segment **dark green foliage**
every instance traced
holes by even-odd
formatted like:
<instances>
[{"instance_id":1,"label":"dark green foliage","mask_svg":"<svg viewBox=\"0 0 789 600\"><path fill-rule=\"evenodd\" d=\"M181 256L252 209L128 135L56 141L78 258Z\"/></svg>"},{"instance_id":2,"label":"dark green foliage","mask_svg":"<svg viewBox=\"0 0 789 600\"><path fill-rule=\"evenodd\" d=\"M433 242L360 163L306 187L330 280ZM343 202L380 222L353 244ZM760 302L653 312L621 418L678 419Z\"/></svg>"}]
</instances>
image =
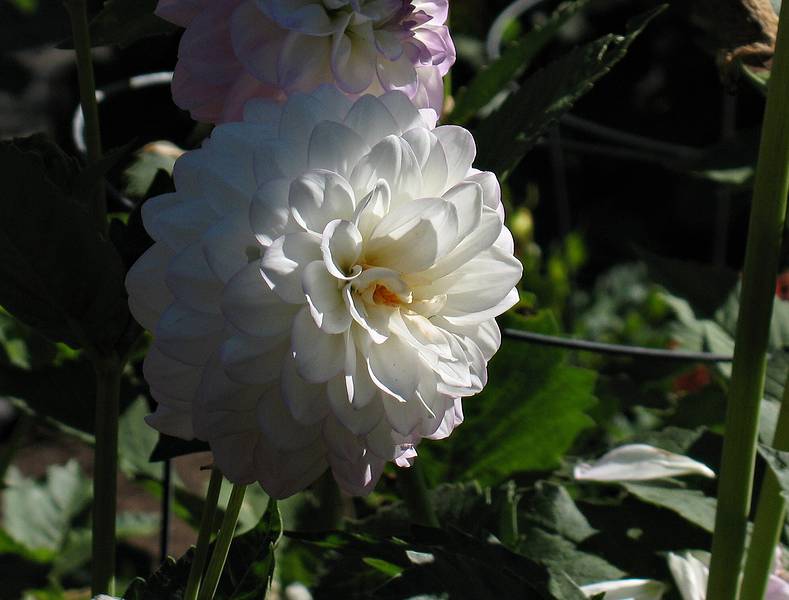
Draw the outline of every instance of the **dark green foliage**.
<instances>
[{"instance_id":1,"label":"dark green foliage","mask_svg":"<svg viewBox=\"0 0 789 600\"><path fill-rule=\"evenodd\" d=\"M662 8L659 8L631 21L624 36L609 34L595 41L575 49L525 80L520 89L506 100L503 105L480 124L476 131L479 168L490 170L504 177L513 169L550 125L564 113L619 61L624 57L630 45Z\"/></svg>"},{"instance_id":2,"label":"dark green foliage","mask_svg":"<svg viewBox=\"0 0 789 600\"><path fill-rule=\"evenodd\" d=\"M78 175L75 163L43 138L37 136L21 142L0 142L0 165L6 182L0 203L0 298L0 304L15 316L54 341L62 341L73 347L111 348L126 328L129 318L123 281L125 273L122 261L112 244L96 228L95 222L82 204L71 197Z\"/></svg>"}]
</instances>

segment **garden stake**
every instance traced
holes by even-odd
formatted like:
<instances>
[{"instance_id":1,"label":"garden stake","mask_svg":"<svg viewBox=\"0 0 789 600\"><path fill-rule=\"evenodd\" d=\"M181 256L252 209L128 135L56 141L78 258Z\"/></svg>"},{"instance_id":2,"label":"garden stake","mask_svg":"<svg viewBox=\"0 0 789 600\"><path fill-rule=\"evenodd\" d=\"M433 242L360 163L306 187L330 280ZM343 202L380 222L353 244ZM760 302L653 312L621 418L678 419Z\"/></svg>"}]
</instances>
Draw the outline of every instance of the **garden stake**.
<instances>
[{"instance_id":1,"label":"garden stake","mask_svg":"<svg viewBox=\"0 0 789 600\"><path fill-rule=\"evenodd\" d=\"M750 508L760 403L763 393L768 335L775 292L775 279L784 224L789 177L789 29L789 3L783 3L777 41L763 124L750 218L731 381L727 409L721 470L707 596L711 600L735 600L738 596L748 514Z\"/></svg>"}]
</instances>

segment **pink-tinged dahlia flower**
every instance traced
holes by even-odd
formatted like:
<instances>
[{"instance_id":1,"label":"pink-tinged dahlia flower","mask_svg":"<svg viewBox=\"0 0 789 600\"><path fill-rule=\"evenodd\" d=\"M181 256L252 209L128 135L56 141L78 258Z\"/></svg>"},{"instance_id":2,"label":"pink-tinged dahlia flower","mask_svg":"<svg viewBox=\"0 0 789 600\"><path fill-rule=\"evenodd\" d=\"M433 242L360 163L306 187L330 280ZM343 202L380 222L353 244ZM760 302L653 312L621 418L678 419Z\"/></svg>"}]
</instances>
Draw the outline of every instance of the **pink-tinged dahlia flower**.
<instances>
[{"instance_id":1,"label":"pink-tinged dahlia flower","mask_svg":"<svg viewBox=\"0 0 789 600\"><path fill-rule=\"evenodd\" d=\"M161 17L186 28L180 46L173 84L173 96L177 104L190 112L196 120L217 123L240 120L244 104L250 98L261 97L281 101L293 92L309 92L324 84L334 84L351 98L366 94L380 95L390 90L399 90L406 94L418 108L431 108L440 114L443 100L443 78L455 60L455 50L446 25L448 0L160 0L156 11Z\"/></svg>"},{"instance_id":2,"label":"pink-tinged dahlia flower","mask_svg":"<svg viewBox=\"0 0 789 600\"><path fill-rule=\"evenodd\" d=\"M409 467L421 438L444 439L462 421L461 398L478 393L486 383L486 364L501 344L495 318L518 301L516 287L521 271L504 218L496 176L474 169L475 145L470 133L457 126L436 127L433 110L418 111L400 91L351 101L330 85L309 94L293 94L284 105L255 99L246 106L244 121L218 126L201 149L185 153L174 166L176 192L152 198L142 207L145 227L156 243L133 266L126 281L133 315L155 335L143 369L159 408L147 421L163 433L209 441L217 466L234 483L258 482L273 497L286 497L310 485L328 466L345 492L362 495L372 490L387 460Z\"/></svg>"}]
</instances>

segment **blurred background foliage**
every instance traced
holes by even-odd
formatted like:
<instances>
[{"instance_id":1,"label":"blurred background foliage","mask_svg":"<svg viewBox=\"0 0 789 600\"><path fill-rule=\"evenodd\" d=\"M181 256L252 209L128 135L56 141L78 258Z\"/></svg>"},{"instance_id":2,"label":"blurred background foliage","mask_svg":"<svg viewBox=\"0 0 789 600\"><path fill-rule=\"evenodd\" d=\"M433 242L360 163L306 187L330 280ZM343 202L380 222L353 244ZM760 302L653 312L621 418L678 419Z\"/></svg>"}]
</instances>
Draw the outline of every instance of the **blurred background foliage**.
<instances>
[{"instance_id":1,"label":"blurred background foliage","mask_svg":"<svg viewBox=\"0 0 789 600\"><path fill-rule=\"evenodd\" d=\"M458 51L446 121L462 123L477 134L480 164L507 176L502 186L509 222L524 269L520 304L500 325L532 332L659 348L731 353L750 192L769 61L744 59L750 70L723 59L746 38L770 35L740 15L738 2L673 1L648 24L628 21L658 6L652 0L580 0L563 4L546 0L501 27L500 43L490 43L491 25L509 3L503 0L454 0L450 23ZM709 546L715 483L687 479L687 484L584 486L572 482L571 466L625 441L642 441L691 456L717 469L728 373L726 364L699 364L578 352L507 339L490 366L489 387L464 403L466 422L450 440L420 445L419 453L444 530L411 528L398 497L395 468L388 469L375 493L365 499L338 499L332 510L346 517L343 532L325 533L333 524L320 486L281 503L281 523L256 485L247 494L232 564L255 566L258 585L275 569L269 544L277 543L275 590L286 597L295 581L310 586L316 598L496 597L581 598L575 585L629 575L669 579L661 551ZM93 394L89 364L77 349L51 341L0 309L0 599L87 598ZM127 78L173 69L180 32L152 15L156 0L90 0L98 86L113 91L100 106L105 148L119 148L108 168L113 245L127 267L149 243L139 221L139 203L172 187L169 173L180 150L197 146L209 130L172 105L166 84L128 87ZM201 444L161 438L141 421L151 403L140 371L145 339L125 372L122 397L119 577L122 589L138 575L126 598L177 598L200 513L209 457ZM43 132L68 154L79 155L71 128L78 95L66 10L55 0L0 0L0 138L7 139ZM785 277L778 279L761 433L769 441L788 361L782 351L789 340L789 293ZM170 501L173 519L161 541L161 501ZM227 580L217 597L244 598ZM161 563L162 542L177 560ZM164 458L175 466L171 480L164 478Z\"/></svg>"}]
</instances>

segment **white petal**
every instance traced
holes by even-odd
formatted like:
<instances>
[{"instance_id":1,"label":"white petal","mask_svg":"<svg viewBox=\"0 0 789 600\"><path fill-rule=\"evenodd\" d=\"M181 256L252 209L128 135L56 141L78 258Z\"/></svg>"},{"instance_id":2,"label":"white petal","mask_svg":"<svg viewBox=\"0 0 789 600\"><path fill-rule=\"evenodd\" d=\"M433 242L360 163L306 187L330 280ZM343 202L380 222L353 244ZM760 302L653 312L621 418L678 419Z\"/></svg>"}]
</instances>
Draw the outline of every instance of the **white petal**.
<instances>
[{"instance_id":1,"label":"white petal","mask_svg":"<svg viewBox=\"0 0 789 600\"><path fill-rule=\"evenodd\" d=\"M387 392L400 402L413 401L419 380L417 356L415 352L395 337L391 337L383 343L371 345L366 357L370 376L379 388Z\"/></svg>"},{"instance_id":2,"label":"white petal","mask_svg":"<svg viewBox=\"0 0 789 600\"><path fill-rule=\"evenodd\" d=\"M474 140L470 133L462 127L446 125L436 128L433 132L443 147L448 163L448 184L453 185L463 180L468 174L476 154L476 148Z\"/></svg>"},{"instance_id":3,"label":"white petal","mask_svg":"<svg viewBox=\"0 0 789 600\"><path fill-rule=\"evenodd\" d=\"M202 376L202 368L181 362L161 352L154 342L148 351L143 363L143 372L145 379L149 385L153 394L163 394L169 398L189 403L194 399Z\"/></svg>"},{"instance_id":4,"label":"white petal","mask_svg":"<svg viewBox=\"0 0 789 600\"><path fill-rule=\"evenodd\" d=\"M329 454L328 459L335 479L342 490L349 495L363 496L372 492L384 469L385 461L380 459L368 452L356 462L339 459L336 455Z\"/></svg>"},{"instance_id":5,"label":"white petal","mask_svg":"<svg viewBox=\"0 0 789 600\"><path fill-rule=\"evenodd\" d=\"M394 134L400 134L400 129L392 114L380 100L370 95L365 95L356 101L346 117L344 124L354 130L365 142L368 146L372 147L385 137Z\"/></svg>"},{"instance_id":6,"label":"white petal","mask_svg":"<svg viewBox=\"0 0 789 600\"><path fill-rule=\"evenodd\" d=\"M576 480L599 481L640 481L694 474L712 478L716 474L705 465L688 457L644 444L630 444L611 450L593 464L583 463L576 466L574 470L574 476Z\"/></svg>"},{"instance_id":7,"label":"white petal","mask_svg":"<svg viewBox=\"0 0 789 600\"><path fill-rule=\"evenodd\" d=\"M269 384L279 379L285 355L289 353L289 335L283 334L262 338L238 334L232 337L224 342L220 349L220 359L227 376L234 381L242 384L257 385Z\"/></svg>"},{"instance_id":8,"label":"white petal","mask_svg":"<svg viewBox=\"0 0 789 600\"><path fill-rule=\"evenodd\" d=\"M200 197L174 203L159 201L153 201L165 198L160 196L144 203L142 211L146 230L154 240L164 242L177 252L182 250L199 239L203 232L215 223L221 217L211 206L207 200Z\"/></svg>"},{"instance_id":9,"label":"white petal","mask_svg":"<svg viewBox=\"0 0 789 600\"><path fill-rule=\"evenodd\" d=\"M327 224L322 234L321 251L325 268L336 279L347 280L358 276L361 271L361 266L357 264L363 245L362 235L354 224L348 221L338 219Z\"/></svg>"},{"instance_id":10,"label":"white petal","mask_svg":"<svg viewBox=\"0 0 789 600\"><path fill-rule=\"evenodd\" d=\"M510 253L499 249L494 246L483 251L457 269L423 289L419 293L430 295L447 294L447 301L442 313L446 317L457 317L481 312L498 305L510 292L520 279L522 272L522 264Z\"/></svg>"},{"instance_id":11,"label":"white petal","mask_svg":"<svg viewBox=\"0 0 789 600\"><path fill-rule=\"evenodd\" d=\"M268 443L264 436L261 436L255 447L253 456L255 477L266 493L271 497L277 499L287 498L309 486L326 470L327 466L325 446L320 439L305 447L295 451L283 451Z\"/></svg>"},{"instance_id":12,"label":"white petal","mask_svg":"<svg viewBox=\"0 0 789 600\"><path fill-rule=\"evenodd\" d=\"M367 89L373 81L375 70L376 49L372 37L372 30L363 31L357 26L352 36L342 32L335 33L333 37L331 60L331 69L336 78L338 86L344 91L351 94L358 94ZM353 17L349 13L348 18Z\"/></svg>"},{"instance_id":13,"label":"white petal","mask_svg":"<svg viewBox=\"0 0 789 600\"><path fill-rule=\"evenodd\" d=\"M253 259L260 258L264 249L251 231L248 211L236 211L227 215L204 234L201 240L202 248L208 265L219 280L225 283Z\"/></svg>"},{"instance_id":14,"label":"white petal","mask_svg":"<svg viewBox=\"0 0 789 600\"><path fill-rule=\"evenodd\" d=\"M183 439L191 440L195 437L191 422L191 413L190 406L186 405L180 405L159 401L155 411L145 417L145 422L153 428L162 433Z\"/></svg>"},{"instance_id":15,"label":"white petal","mask_svg":"<svg viewBox=\"0 0 789 600\"><path fill-rule=\"evenodd\" d=\"M290 185L288 201L291 213L296 223L306 231L321 234L328 223L336 219L350 220L353 215L355 206L353 190L347 180L335 173L322 169L310 171L293 181Z\"/></svg>"},{"instance_id":16,"label":"white petal","mask_svg":"<svg viewBox=\"0 0 789 600\"><path fill-rule=\"evenodd\" d=\"M419 127L406 132L403 137L410 145L416 157L422 173L423 186L422 193L426 196L440 197L446 191L448 171L447 159L443 147L435 135L423 127Z\"/></svg>"},{"instance_id":17,"label":"white petal","mask_svg":"<svg viewBox=\"0 0 789 600\"><path fill-rule=\"evenodd\" d=\"M458 239L462 240L476 230L482 218L483 198L483 190L481 186L473 182L463 182L447 190L442 197L446 201L450 203L455 207L458 217Z\"/></svg>"},{"instance_id":18,"label":"white petal","mask_svg":"<svg viewBox=\"0 0 789 600\"><path fill-rule=\"evenodd\" d=\"M281 177L267 181L261 186L255 194L250 208L249 217L251 228L259 243L267 247L277 238L281 236L285 231L289 213L288 200L290 180L286 178Z\"/></svg>"},{"instance_id":19,"label":"white petal","mask_svg":"<svg viewBox=\"0 0 789 600\"><path fill-rule=\"evenodd\" d=\"M303 287L312 317L316 325L323 331L329 334L337 334L347 330L352 321L350 312L344 301L341 289L338 286L338 280L328 272L323 261L314 261L305 268L303 274Z\"/></svg>"},{"instance_id":20,"label":"white petal","mask_svg":"<svg viewBox=\"0 0 789 600\"><path fill-rule=\"evenodd\" d=\"M357 205L354 214L354 222L363 238L367 239L375 227L389 211L391 203L391 191L387 182L383 179L379 179L376 183L371 191L365 195Z\"/></svg>"},{"instance_id":21,"label":"white petal","mask_svg":"<svg viewBox=\"0 0 789 600\"><path fill-rule=\"evenodd\" d=\"M303 269L311 262L322 259L320 248L320 237L314 234L303 232L297 232L284 235L273 242L264 255L261 262L261 270L271 289L284 301L294 304L302 304L306 302L302 286Z\"/></svg>"},{"instance_id":22,"label":"white petal","mask_svg":"<svg viewBox=\"0 0 789 600\"><path fill-rule=\"evenodd\" d=\"M328 382L328 394L330 406L333 413L345 427L356 435L364 435L370 432L378 423L383 415L383 408L380 401L368 401L364 403L359 402L359 407L349 398L345 375L340 374ZM369 378L366 369L360 369L359 373L364 374L369 382L368 390L371 396L377 389ZM361 377L353 377L357 391L363 381Z\"/></svg>"},{"instance_id":23,"label":"white petal","mask_svg":"<svg viewBox=\"0 0 789 600\"><path fill-rule=\"evenodd\" d=\"M683 600L705 600L708 577L708 568L699 558L687 552L682 555L669 553L668 558L669 567Z\"/></svg>"},{"instance_id":24,"label":"white petal","mask_svg":"<svg viewBox=\"0 0 789 600\"><path fill-rule=\"evenodd\" d=\"M401 131L406 132L414 128L425 128L426 124L410 99L403 93L399 91L390 91L379 97L379 99L387 108L396 120Z\"/></svg>"},{"instance_id":25,"label":"white petal","mask_svg":"<svg viewBox=\"0 0 789 600\"><path fill-rule=\"evenodd\" d=\"M491 209L485 208L482 212L478 225L449 252L428 269L418 275L432 281L439 279L457 270L485 250L491 247L500 236L503 226L500 217ZM431 297L435 295L433 291L425 293Z\"/></svg>"},{"instance_id":26,"label":"white petal","mask_svg":"<svg viewBox=\"0 0 789 600\"><path fill-rule=\"evenodd\" d=\"M330 411L326 385L310 383L302 378L298 372L298 365L291 353L287 353L283 363L281 389L283 399L294 419L304 425L312 425L323 420Z\"/></svg>"},{"instance_id":27,"label":"white petal","mask_svg":"<svg viewBox=\"0 0 789 600\"><path fill-rule=\"evenodd\" d=\"M258 423L268 442L279 449L287 451L299 450L313 444L320 434L320 429L319 425L304 426L295 420L277 389L265 393L258 407Z\"/></svg>"},{"instance_id":28,"label":"white petal","mask_svg":"<svg viewBox=\"0 0 789 600\"><path fill-rule=\"evenodd\" d=\"M209 442L215 463L225 477L230 481L237 484L250 484L256 480L255 468L253 454L259 443L261 436L258 431L250 431L222 437L212 438Z\"/></svg>"},{"instance_id":29,"label":"white petal","mask_svg":"<svg viewBox=\"0 0 789 600\"><path fill-rule=\"evenodd\" d=\"M347 126L331 121L324 121L317 125L313 131L310 139L308 154L309 168L314 169L323 169L337 173L346 179L356 164L368 149L367 145L359 135Z\"/></svg>"},{"instance_id":30,"label":"white petal","mask_svg":"<svg viewBox=\"0 0 789 600\"><path fill-rule=\"evenodd\" d=\"M351 285L347 285L343 290L345 302L353 319L366 333L374 344L379 344L389 338L388 322L388 310L375 306L369 306L354 293L353 293Z\"/></svg>"},{"instance_id":31,"label":"white petal","mask_svg":"<svg viewBox=\"0 0 789 600\"><path fill-rule=\"evenodd\" d=\"M392 269L404 273L413 273L425 270L431 266L454 246L457 236L458 226L457 215L454 205L441 199L433 198L424 198L401 205L385 216L372 232L370 240L365 249L365 260L370 264Z\"/></svg>"},{"instance_id":32,"label":"white petal","mask_svg":"<svg viewBox=\"0 0 789 600\"><path fill-rule=\"evenodd\" d=\"M169 307L162 316L157 325L155 335L157 345L163 353L186 364L203 365L222 341L224 328L224 319L218 315L198 312L177 301Z\"/></svg>"},{"instance_id":33,"label":"white petal","mask_svg":"<svg viewBox=\"0 0 789 600\"><path fill-rule=\"evenodd\" d=\"M180 301L194 310L207 313L220 314L219 305L223 288L222 283L210 268L205 258L201 242L191 245L178 254L170 263L165 280L168 287L174 296Z\"/></svg>"},{"instance_id":34,"label":"white petal","mask_svg":"<svg viewBox=\"0 0 789 600\"><path fill-rule=\"evenodd\" d=\"M666 589L665 585L658 581L645 579L627 579L623 580L607 581L585 585L580 588L587 598L591 598L601 594L605 594L602 600L660 600Z\"/></svg>"},{"instance_id":35,"label":"white petal","mask_svg":"<svg viewBox=\"0 0 789 600\"><path fill-rule=\"evenodd\" d=\"M135 319L149 331L153 331L160 316L173 301L173 297L165 282L165 275L167 266L175 254L168 245L161 243L154 243L135 263L127 274L125 284L129 294L129 307Z\"/></svg>"},{"instance_id":36,"label":"white petal","mask_svg":"<svg viewBox=\"0 0 789 600\"><path fill-rule=\"evenodd\" d=\"M345 358L345 345L344 338L341 334L333 335L322 332L317 326L311 316L308 308L304 307L297 315L293 323L292 346L294 357L298 366L298 372L306 380L313 383L321 383L326 382L342 370Z\"/></svg>"},{"instance_id":37,"label":"white petal","mask_svg":"<svg viewBox=\"0 0 789 600\"><path fill-rule=\"evenodd\" d=\"M413 151L408 143L400 137L391 135L386 137L377 144L360 160L354 169L350 180L358 197L363 197L376 185L379 179L386 180L390 188L394 205L422 196L422 177L420 168Z\"/></svg>"},{"instance_id":38,"label":"white petal","mask_svg":"<svg viewBox=\"0 0 789 600\"><path fill-rule=\"evenodd\" d=\"M230 280L224 290L221 303L222 312L226 319L240 330L252 336L267 336L276 335L289 330L299 306L286 303L272 291L262 276L258 261L248 265Z\"/></svg>"}]
</instances>

